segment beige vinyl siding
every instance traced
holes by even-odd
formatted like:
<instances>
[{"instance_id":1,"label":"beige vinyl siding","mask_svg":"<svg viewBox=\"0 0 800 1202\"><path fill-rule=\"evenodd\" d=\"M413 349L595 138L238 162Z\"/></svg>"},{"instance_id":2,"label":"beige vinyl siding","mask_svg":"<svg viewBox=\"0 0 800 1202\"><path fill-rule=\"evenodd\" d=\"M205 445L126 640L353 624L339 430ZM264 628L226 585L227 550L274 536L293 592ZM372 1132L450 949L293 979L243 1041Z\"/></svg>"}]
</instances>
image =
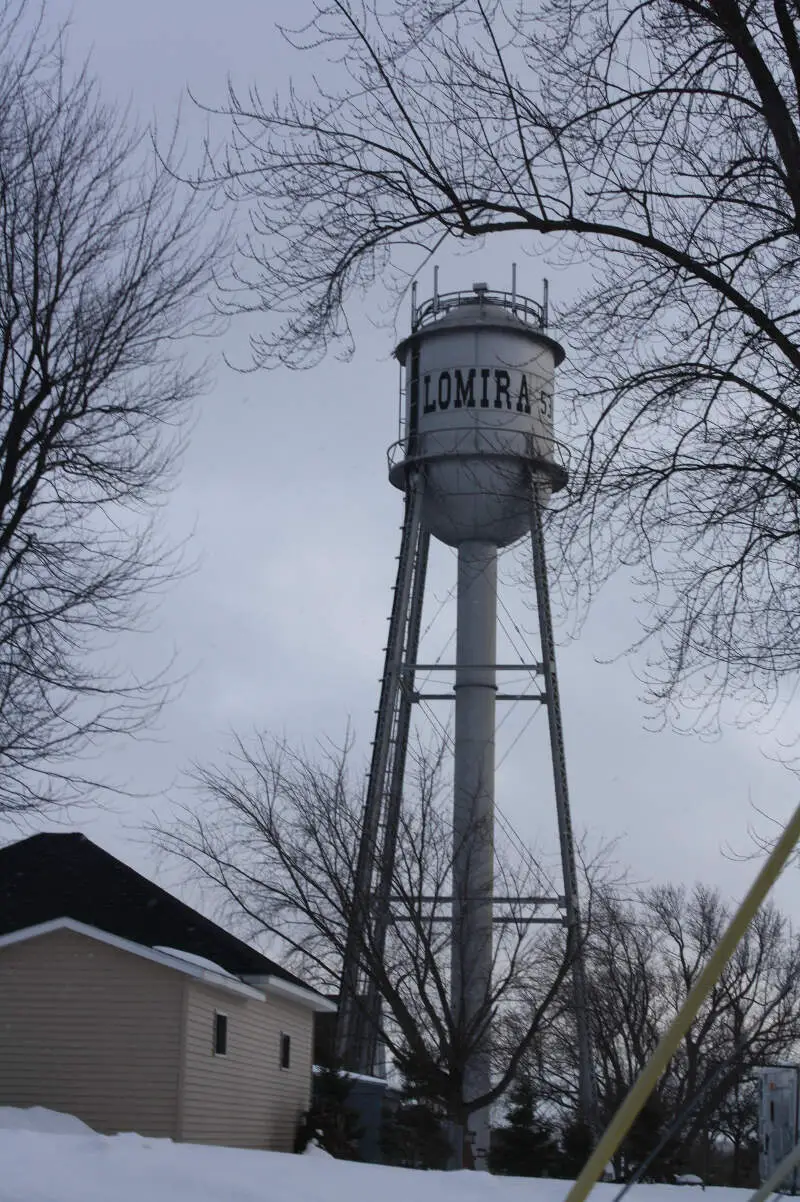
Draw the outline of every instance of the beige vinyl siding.
<instances>
[{"instance_id":1,"label":"beige vinyl siding","mask_svg":"<svg viewBox=\"0 0 800 1202\"><path fill-rule=\"evenodd\" d=\"M299 1118L310 1102L313 1017L311 1010L268 994L265 1001L234 996L203 984L188 980L182 1086L180 1138L187 1141L291 1151ZM228 1016L227 1056L214 1056L213 1046L215 1010ZM280 1068L281 1033L291 1036L291 1064L288 1070Z\"/></svg>"},{"instance_id":2,"label":"beige vinyl siding","mask_svg":"<svg viewBox=\"0 0 800 1202\"><path fill-rule=\"evenodd\" d=\"M183 977L176 972L74 932L60 930L0 949L0 1104L20 1106L39 1105L76 1115L100 1132L134 1131L151 1136L176 1137Z\"/></svg>"}]
</instances>

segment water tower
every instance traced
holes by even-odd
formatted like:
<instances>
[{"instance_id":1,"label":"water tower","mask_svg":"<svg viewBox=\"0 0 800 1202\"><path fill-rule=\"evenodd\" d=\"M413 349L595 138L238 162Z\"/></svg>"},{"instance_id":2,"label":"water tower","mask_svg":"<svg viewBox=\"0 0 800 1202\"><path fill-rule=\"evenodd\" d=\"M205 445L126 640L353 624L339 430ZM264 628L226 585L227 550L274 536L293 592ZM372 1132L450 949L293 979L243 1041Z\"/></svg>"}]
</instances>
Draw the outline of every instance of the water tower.
<instances>
[{"instance_id":1,"label":"water tower","mask_svg":"<svg viewBox=\"0 0 800 1202\"><path fill-rule=\"evenodd\" d=\"M430 536L458 549L456 662L445 666L453 672L454 731L451 1009L468 1021L483 1003L492 971L495 759L496 702L516 697L497 687L504 671L525 668L541 675L542 689L536 696L547 708L563 877L563 897L529 899L559 909L572 949L579 947L580 919L541 515L551 493L565 486L567 476L557 457L553 428L554 375L564 350L547 332L547 290L541 305L517 294L515 269L510 292L496 292L477 282L469 292L439 294L437 272L432 299L418 305L414 289L410 333L395 350L404 372L404 435L390 453L390 479L405 495L405 515L356 872L356 903L344 959L337 1037L338 1050L347 1068L366 1074L375 1073L381 1001L358 959L364 924L370 924L370 938L382 947L391 914L391 884L412 705L424 695L415 691L415 673L430 666L416 662ZM497 664L497 552L529 536L531 541L541 644L541 664ZM582 962L576 954L573 973L578 1026L582 1105L591 1117L593 1091ZM479 1097L490 1087L488 1049L477 1049L467 1070L469 1097ZM470 1138L479 1164L488 1146L488 1113L478 1112L470 1123Z\"/></svg>"}]
</instances>

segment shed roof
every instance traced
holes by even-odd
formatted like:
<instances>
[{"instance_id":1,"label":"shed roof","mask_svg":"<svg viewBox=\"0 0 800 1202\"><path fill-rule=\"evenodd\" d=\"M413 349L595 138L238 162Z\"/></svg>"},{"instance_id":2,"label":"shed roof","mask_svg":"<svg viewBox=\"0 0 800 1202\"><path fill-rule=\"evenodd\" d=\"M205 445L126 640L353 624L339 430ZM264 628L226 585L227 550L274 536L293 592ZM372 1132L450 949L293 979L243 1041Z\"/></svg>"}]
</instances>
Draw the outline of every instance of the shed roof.
<instances>
[{"instance_id":1,"label":"shed roof","mask_svg":"<svg viewBox=\"0 0 800 1202\"><path fill-rule=\"evenodd\" d=\"M0 848L0 936L65 917L150 948L167 947L205 958L238 977L271 977L309 991L300 979L98 846L79 832L37 834Z\"/></svg>"}]
</instances>

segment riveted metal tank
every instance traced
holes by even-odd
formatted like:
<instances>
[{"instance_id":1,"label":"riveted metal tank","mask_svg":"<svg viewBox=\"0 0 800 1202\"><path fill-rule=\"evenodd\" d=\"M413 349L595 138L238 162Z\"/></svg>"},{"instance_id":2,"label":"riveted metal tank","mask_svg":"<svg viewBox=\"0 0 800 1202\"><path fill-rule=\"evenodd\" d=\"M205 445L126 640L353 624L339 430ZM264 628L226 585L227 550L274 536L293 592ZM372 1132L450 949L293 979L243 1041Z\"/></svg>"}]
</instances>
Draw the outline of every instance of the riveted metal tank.
<instances>
[{"instance_id":1,"label":"riveted metal tank","mask_svg":"<svg viewBox=\"0 0 800 1202\"><path fill-rule=\"evenodd\" d=\"M529 531L532 471L543 502L566 482L566 473L554 457L553 420L554 369L564 358L563 348L547 334L544 306L513 293L491 292L485 284L475 284L472 291L437 295L413 310L411 334L395 349L405 373L405 437L396 447L390 467L390 480L403 489L410 469L425 465L424 521L434 537L451 546L477 540L503 547L514 543Z\"/></svg>"}]
</instances>

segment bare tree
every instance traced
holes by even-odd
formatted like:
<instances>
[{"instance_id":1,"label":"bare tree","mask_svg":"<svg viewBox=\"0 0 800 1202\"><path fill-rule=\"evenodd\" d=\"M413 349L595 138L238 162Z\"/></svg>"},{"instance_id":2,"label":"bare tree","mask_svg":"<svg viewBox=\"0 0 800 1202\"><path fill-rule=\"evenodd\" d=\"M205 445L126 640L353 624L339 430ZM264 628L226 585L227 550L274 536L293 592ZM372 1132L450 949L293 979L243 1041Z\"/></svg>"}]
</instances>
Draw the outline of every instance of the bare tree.
<instances>
[{"instance_id":1,"label":"bare tree","mask_svg":"<svg viewBox=\"0 0 800 1202\"><path fill-rule=\"evenodd\" d=\"M730 1147L732 1184L741 1184L754 1122L752 1069L787 1058L800 1042L800 944L785 916L769 905L758 913L655 1089L646 1120L621 1147L615 1167L620 1178L628 1175L652 1149L680 1113L686 1117L651 1169L657 1175L678 1160L683 1169L703 1170L707 1150L723 1143ZM718 891L698 886L692 892L672 886L660 886L623 899L606 889L596 891L592 928L585 949L599 1105L603 1116L609 1119L632 1085L694 985L731 916ZM566 1007L544 1032L536 1070L541 1089L553 1104L575 1108L576 1069L571 1019Z\"/></svg>"},{"instance_id":2,"label":"bare tree","mask_svg":"<svg viewBox=\"0 0 800 1202\"><path fill-rule=\"evenodd\" d=\"M610 1099L621 1099L653 1052L663 1028L666 1005L660 991L660 982L655 964L656 940L654 933L646 924L634 920L628 908L612 894L605 893L596 919L591 948L590 993L589 1013L593 1015L592 1031L595 1049L598 1093L605 1103L604 1110L608 1112Z\"/></svg>"},{"instance_id":3,"label":"bare tree","mask_svg":"<svg viewBox=\"0 0 800 1202\"><path fill-rule=\"evenodd\" d=\"M715 1114L715 1126L730 1169L724 1183L735 1186L754 1187L759 1183L759 1112L760 1090L758 1077L754 1074L740 1078L720 1103Z\"/></svg>"},{"instance_id":4,"label":"bare tree","mask_svg":"<svg viewBox=\"0 0 800 1202\"><path fill-rule=\"evenodd\" d=\"M226 154L210 157L201 183L224 188L253 218L230 305L261 309L271 326L252 342L256 362L305 363L349 342L348 303L380 281L401 292L408 278L444 240L466 241L503 233L525 241L530 252L583 262L586 287L560 322L571 352L559 382L575 456L570 497L552 516L565 547L563 587L588 596L621 564L634 570L647 605L646 627L661 647L650 684L667 706L680 690L700 699L741 686L751 702L756 682L768 701L781 678L797 669L800 635L798 484L800 330L797 305L800 216L800 47L797 0L626 0L610 8L604 0L544 0L524 6L502 0L397 0L388 8L371 0L318 0L308 27L285 36L307 55L342 68L327 90L317 82L273 102L231 89L222 113L231 130Z\"/></svg>"},{"instance_id":5,"label":"bare tree","mask_svg":"<svg viewBox=\"0 0 800 1202\"><path fill-rule=\"evenodd\" d=\"M682 1137L690 1146L705 1132L722 1136L720 1108L728 1110L726 1126L731 1127L731 1110L737 1111L739 1122L751 1109L748 1079L754 1067L779 1061L791 1053L800 1039L800 943L785 915L769 904L759 911L685 1037L671 1068L670 1101L679 1110L699 1091L706 1088L703 1104L690 1118ZM643 896L644 921L653 925L663 966L662 987L667 1000L669 1021L685 999L730 920L730 910L717 891L697 886L690 895L684 888L661 887Z\"/></svg>"},{"instance_id":6,"label":"bare tree","mask_svg":"<svg viewBox=\"0 0 800 1202\"><path fill-rule=\"evenodd\" d=\"M526 922L531 908L513 904L494 930L492 979L481 1005L468 1016L450 992L451 959L460 934L450 918L453 859L458 854L441 773L441 755L416 752L399 824L386 947L378 946L372 923L364 925L358 952L366 979L375 983L383 1005L381 1039L399 1070L429 1099L437 1101L456 1125L463 1127L469 1114L490 1104L504 1093L541 1027L552 1019L552 1010L571 965L563 930ZM251 748L239 740L229 764L219 769L201 769L196 776L202 798L185 809L181 821L157 834L161 847L189 862L195 873L223 891L229 917L240 922L249 936L273 936L296 968L325 991L338 989L350 917L355 905L354 878L363 807L363 790L352 782L347 747L314 758L262 736ZM540 895L545 881L532 857L506 861L499 855L494 882L504 897ZM492 1062L492 1089L466 1101L465 1068L489 1043ZM504 1020L514 1014L513 1028Z\"/></svg>"},{"instance_id":7,"label":"bare tree","mask_svg":"<svg viewBox=\"0 0 800 1202\"><path fill-rule=\"evenodd\" d=\"M70 69L62 29L48 34L43 9L38 21L25 0L5 0L0 6L0 778L0 813L15 819L51 803L83 801L90 783L76 763L105 733L134 733L152 718L165 696L165 679L118 668L108 655L119 632L136 628L154 591L174 574L178 563L160 531L159 503L172 477L202 372L184 363L180 340L209 327L200 304L220 242L196 196L185 197L146 136L132 131L124 116L103 103L88 69Z\"/></svg>"}]
</instances>

